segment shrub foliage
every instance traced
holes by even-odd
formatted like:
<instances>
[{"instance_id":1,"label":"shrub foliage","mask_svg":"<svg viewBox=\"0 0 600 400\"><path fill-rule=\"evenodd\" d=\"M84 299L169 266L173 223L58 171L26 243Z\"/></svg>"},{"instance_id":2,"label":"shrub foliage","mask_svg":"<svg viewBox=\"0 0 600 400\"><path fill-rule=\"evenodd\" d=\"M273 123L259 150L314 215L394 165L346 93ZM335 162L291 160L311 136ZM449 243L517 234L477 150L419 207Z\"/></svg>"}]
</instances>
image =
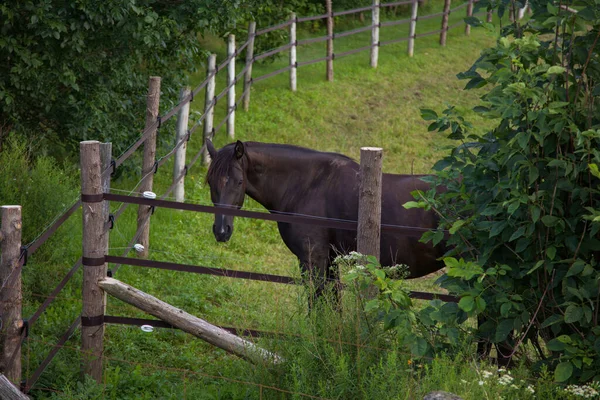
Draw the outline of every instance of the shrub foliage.
<instances>
[{"instance_id":1,"label":"shrub foliage","mask_svg":"<svg viewBox=\"0 0 600 400\"><path fill-rule=\"evenodd\" d=\"M557 381L598 379L600 375L600 329L598 325L600 298L600 173L600 118L598 97L600 93L600 65L599 61L600 9L594 0L576 0L559 3L532 2L533 14L527 23L516 22L504 27L496 46L485 51L470 69L458 76L468 81L466 89L489 87L475 111L498 122L494 128L482 135L473 134L470 126L451 105L440 116L434 110L422 110L423 118L432 121L429 130L449 131L449 137L458 141L450 155L436 164L436 183L446 185L450 190L445 194L421 193L409 206L434 207L442 217L439 229L449 229L451 251L446 261L447 273L441 280L443 286L461 295L460 308L468 313L485 315L488 321L480 327L480 334L494 343L508 341L514 355L531 356L522 345L531 342L536 351L536 363L550 365ZM480 6L497 9L501 18L512 3L481 1ZM441 241L441 232L427 234L422 240ZM487 25L474 18L470 22L480 25Z\"/></svg>"}]
</instances>

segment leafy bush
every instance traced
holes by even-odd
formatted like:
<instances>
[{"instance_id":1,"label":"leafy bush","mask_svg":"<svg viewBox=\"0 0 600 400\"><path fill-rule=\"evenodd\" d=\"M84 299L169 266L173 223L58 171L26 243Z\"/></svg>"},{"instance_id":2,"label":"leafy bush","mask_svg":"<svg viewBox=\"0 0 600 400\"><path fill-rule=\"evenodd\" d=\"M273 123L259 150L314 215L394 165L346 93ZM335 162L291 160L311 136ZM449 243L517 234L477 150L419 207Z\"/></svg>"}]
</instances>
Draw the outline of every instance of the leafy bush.
<instances>
[{"instance_id":1,"label":"leafy bush","mask_svg":"<svg viewBox=\"0 0 600 400\"><path fill-rule=\"evenodd\" d=\"M449 188L445 194L419 193L411 206L437 209L443 217L439 228L450 230L450 257L446 259L447 273L441 280L442 286L461 295L460 308L471 315L482 314L488 319L479 332L493 342L507 342L514 350L501 356L530 356L521 345L529 340L537 351L536 362L552 366L556 382L600 380L600 329L598 325L599 307L600 259L600 120L599 116L600 70L597 47L600 30L600 13L594 0L577 0L557 6L544 2L532 2L533 15L526 24L516 22L505 27L496 47L486 50L470 69L458 76L468 80L466 89L489 87L475 111L498 122L495 128L481 136L471 134L470 125L451 106L440 115L432 110L422 110L424 119L432 121L429 130L450 131L449 138L459 141L448 156L436 164L437 177L431 181ZM422 240L440 241L440 232L427 234ZM502 0L498 10L501 17L509 2ZM492 7L492 3L482 1L479 6ZM545 349L539 344L539 337L545 342ZM486 25L475 18L472 23Z\"/></svg>"}]
</instances>

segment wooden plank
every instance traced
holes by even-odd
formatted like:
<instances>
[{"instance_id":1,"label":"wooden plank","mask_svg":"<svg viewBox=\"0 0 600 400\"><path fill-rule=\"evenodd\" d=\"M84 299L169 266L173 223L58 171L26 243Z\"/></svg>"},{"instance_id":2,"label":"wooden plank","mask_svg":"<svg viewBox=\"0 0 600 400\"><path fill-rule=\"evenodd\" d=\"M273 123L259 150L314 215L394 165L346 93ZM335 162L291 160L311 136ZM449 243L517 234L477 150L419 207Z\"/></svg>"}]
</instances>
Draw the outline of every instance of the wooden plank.
<instances>
[{"instance_id":1,"label":"wooden plank","mask_svg":"<svg viewBox=\"0 0 600 400\"><path fill-rule=\"evenodd\" d=\"M157 128L148 137L144 142L144 146L142 168L142 181L139 187L139 193L146 191L152 191L154 172L156 157L156 144ZM159 104L160 98L161 78L156 76L149 77L149 88L147 96L146 109L146 128L155 123L159 114ZM137 226L137 230L141 230L138 241L144 248L142 252L138 253L139 256L145 258L148 256L149 246L150 223L147 219L150 213L150 207L141 205L138 207Z\"/></svg>"},{"instance_id":2,"label":"wooden plank","mask_svg":"<svg viewBox=\"0 0 600 400\"><path fill-rule=\"evenodd\" d=\"M380 14L380 0L373 0L372 11L372 25L371 46L370 59L370 66L373 68L377 68L378 63L379 43L379 36Z\"/></svg>"},{"instance_id":3,"label":"wooden plank","mask_svg":"<svg viewBox=\"0 0 600 400\"><path fill-rule=\"evenodd\" d=\"M228 66L228 77L227 82L229 87L227 97L228 110L227 127L227 132L229 139L235 139L235 105L236 101L235 88L235 61L236 59L235 54L236 48L235 35L229 34L228 41L227 54L230 59Z\"/></svg>"},{"instance_id":4,"label":"wooden plank","mask_svg":"<svg viewBox=\"0 0 600 400\"><path fill-rule=\"evenodd\" d=\"M1 374L0 375L0 399L5 400L29 400L28 396L21 392L12 384L8 378Z\"/></svg>"},{"instance_id":5,"label":"wooden plank","mask_svg":"<svg viewBox=\"0 0 600 400\"><path fill-rule=\"evenodd\" d=\"M215 72L216 68L216 54L210 54L208 58L207 67L207 75L208 83L206 87L205 98L205 106L204 110L205 114L204 127L203 133L204 141L213 139L213 134L214 109L216 76ZM210 164L210 156L207 148L205 145L202 157L202 163L206 165Z\"/></svg>"},{"instance_id":6,"label":"wooden plank","mask_svg":"<svg viewBox=\"0 0 600 400\"><path fill-rule=\"evenodd\" d=\"M104 315L105 307L105 298L104 293L98 286L98 281L106 276L107 264L95 265L89 265L88 259L103 258L105 254L108 231L104 232L105 224L104 207L103 202L89 202L83 201L82 207L83 225L83 283L82 294L83 298L82 317L95 317ZM96 141L85 141L80 143L81 171L81 177L82 195L98 195L102 193L100 142ZM102 380L102 361L104 325L90 327L82 326L82 338L83 368L85 374L89 375L99 384Z\"/></svg>"},{"instance_id":7,"label":"wooden plank","mask_svg":"<svg viewBox=\"0 0 600 400\"><path fill-rule=\"evenodd\" d=\"M441 46L445 46L446 44L448 28L448 23L451 4L451 0L445 0L444 2L444 6L442 18L442 22L440 35L440 39L439 41Z\"/></svg>"},{"instance_id":8,"label":"wooden plank","mask_svg":"<svg viewBox=\"0 0 600 400\"><path fill-rule=\"evenodd\" d=\"M21 265L20 261L21 255L22 222L21 217L21 206L17 205L1 206L0 247L0 284L2 288L0 292L0 316L1 320L0 339L0 372L5 374L10 381L21 382L21 331L23 326L22 317L22 294Z\"/></svg>"},{"instance_id":9,"label":"wooden plank","mask_svg":"<svg viewBox=\"0 0 600 400\"><path fill-rule=\"evenodd\" d=\"M248 39L249 43L247 47L246 54L246 71L244 77L244 88L243 107L246 112L249 108L250 98L250 92L252 73L252 68L254 60L254 46L256 27L256 22L253 21L249 23L248 34Z\"/></svg>"},{"instance_id":10,"label":"wooden plank","mask_svg":"<svg viewBox=\"0 0 600 400\"><path fill-rule=\"evenodd\" d=\"M326 0L327 26L327 37L328 35L327 43L326 58L327 56L326 65L326 77L327 81L333 81L334 77L333 72L333 35L333 21L332 0Z\"/></svg>"},{"instance_id":11,"label":"wooden plank","mask_svg":"<svg viewBox=\"0 0 600 400\"><path fill-rule=\"evenodd\" d=\"M358 226L357 237L357 251L362 254L375 256L379 261L380 257L381 212L382 174L382 160L383 152L381 148L367 147L361 148L360 169L359 204Z\"/></svg>"},{"instance_id":12,"label":"wooden plank","mask_svg":"<svg viewBox=\"0 0 600 400\"><path fill-rule=\"evenodd\" d=\"M173 190L175 201L180 202L184 202L185 192L185 187L184 183L185 177L181 177L185 168L187 143L185 141L176 151L174 161L173 178L175 186ZM176 136L175 144L176 144L185 139L188 134L188 127L190 103L186 102L179 111L177 119ZM191 91L189 87L181 88L179 100L181 102L190 95Z\"/></svg>"},{"instance_id":13,"label":"wooden plank","mask_svg":"<svg viewBox=\"0 0 600 400\"><path fill-rule=\"evenodd\" d=\"M414 45L416 36L416 28L418 9L418 0L413 0L412 4L411 13L411 18L409 28L408 51L409 57L413 57L414 53Z\"/></svg>"},{"instance_id":14,"label":"wooden plank","mask_svg":"<svg viewBox=\"0 0 600 400\"><path fill-rule=\"evenodd\" d=\"M466 17L471 17L473 14L474 0L468 0L468 3L466 13ZM466 24L465 27L465 33L466 35L470 35L471 30L471 26L468 24Z\"/></svg>"},{"instance_id":15,"label":"wooden plank","mask_svg":"<svg viewBox=\"0 0 600 400\"><path fill-rule=\"evenodd\" d=\"M289 37L290 35L290 51L289 55L290 71L290 87L291 91L297 91L297 39L296 32L297 26L295 13L291 13L290 18L292 22L290 26Z\"/></svg>"},{"instance_id":16,"label":"wooden plank","mask_svg":"<svg viewBox=\"0 0 600 400\"><path fill-rule=\"evenodd\" d=\"M176 327L226 351L241 357L255 364L279 364L284 361L280 356L261 348L242 338L232 334L205 321L135 288L112 278L106 278L99 282L100 287L111 295L148 313Z\"/></svg>"}]
</instances>

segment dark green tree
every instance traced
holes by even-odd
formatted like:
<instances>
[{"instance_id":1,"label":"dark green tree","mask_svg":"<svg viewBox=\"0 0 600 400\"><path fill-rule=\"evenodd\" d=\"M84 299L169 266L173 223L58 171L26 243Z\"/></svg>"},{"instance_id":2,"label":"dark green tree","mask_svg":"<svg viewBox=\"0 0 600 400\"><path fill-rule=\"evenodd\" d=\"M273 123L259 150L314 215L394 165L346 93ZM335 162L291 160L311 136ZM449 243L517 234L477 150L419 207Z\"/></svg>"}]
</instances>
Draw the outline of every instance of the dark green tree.
<instances>
[{"instance_id":1,"label":"dark green tree","mask_svg":"<svg viewBox=\"0 0 600 400\"><path fill-rule=\"evenodd\" d=\"M0 145L10 130L24 134L41 148L57 156L84 138L112 141L117 148L128 145L143 127L145 95L149 75L157 75L163 78L163 106L168 107L173 104L188 72L193 70L204 60L198 57L202 52L198 40L198 34L207 32L222 33L232 26L243 11L238 0L195 0L189 1L167 0L144 0L140 1L118 0L103 1L91 0L42 0L38 1L13 1L0 3Z\"/></svg>"}]
</instances>

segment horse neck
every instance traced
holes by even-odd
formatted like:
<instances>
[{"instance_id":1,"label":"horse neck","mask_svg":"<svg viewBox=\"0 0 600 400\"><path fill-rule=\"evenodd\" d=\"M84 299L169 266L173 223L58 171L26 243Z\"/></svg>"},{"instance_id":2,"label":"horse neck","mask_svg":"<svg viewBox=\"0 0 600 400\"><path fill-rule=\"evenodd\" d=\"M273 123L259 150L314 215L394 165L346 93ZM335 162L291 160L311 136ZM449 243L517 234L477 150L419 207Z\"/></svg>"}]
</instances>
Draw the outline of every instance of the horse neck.
<instances>
[{"instance_id":1,"label":"horse neck","mask_svg":"<svg viewBox=\"0 0 600 400\"><path fill-rule=\"evenodd\" d=\"M249 161L246 167L246 176L247 180L246 193L248 195L269 210L278 211L286 211L291 206L290 201L295 196L290 196L290 191L301 190L314 175L315 163L306 161L306 157L301 157L288 151L275 151L271 148L267 149L256 145L251 148L247 148Z\"/></svg>"}]
</instances>

